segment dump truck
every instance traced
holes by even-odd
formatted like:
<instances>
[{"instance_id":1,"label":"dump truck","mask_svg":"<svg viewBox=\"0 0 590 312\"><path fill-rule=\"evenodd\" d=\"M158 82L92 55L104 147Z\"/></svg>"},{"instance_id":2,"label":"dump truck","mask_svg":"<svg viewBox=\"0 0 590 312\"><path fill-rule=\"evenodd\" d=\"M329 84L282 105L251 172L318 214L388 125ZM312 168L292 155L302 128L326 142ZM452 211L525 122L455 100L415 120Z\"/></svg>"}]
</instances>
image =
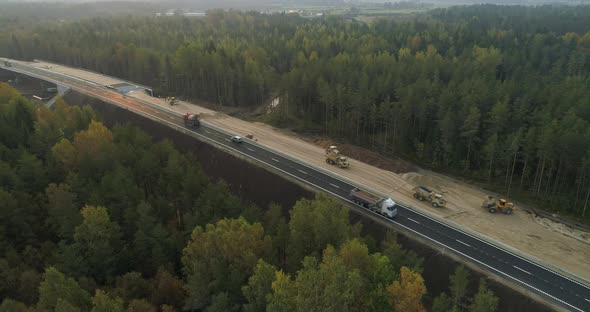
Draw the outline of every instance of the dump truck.
<instances>
[{"instance_id":1,"label":"dump truck","mask_svg":"<svg viewBox=\"0 0 590 312\"><path fill-rule=\"evenodd\" d=\"M490 213L494 213L498 212L506 214L512 214L514 208L514 204L512 202L508 202L506 199L502 198L497 201L495 200L493 196L488 196L488 200L487 198L482 204L482 208L487 209Z\"/></svg>"},{"instance_id":2,"label":"dump truck","mask_svg":"<svg viewBox=\"0 0 590 312\"><path fill-rule=\"evenodd\" d=\"M333 165L337 165L340 168L348 168L351 166L350 165L346 157L342 156L336 146L330 146L326 151L326 163Z\"/></svg>"},{"instance_id":3,"label":"dump truck","mask_svg":"<svg viewBox=\"0 0 590 312\"><path fill-rule=\"evenodd\" d=\"M397 214L397 206L395 202L390 198L386 198L379 196L373 194L367 191L355 188L350 191L350 200L354 203L360 206L380 214L391 219L393 219Z\"/></svg>"},{"instance_id":4,"label":"dump truck","mask_svg":"<svg viewBox=\"0 0 590 312\"><path fill-rule=\"evenodd\" d=\"M423 186L418 186L413 189L414 193L413 197L421 201L427 201L431 202L431 205L436 208L440 207L444 207L446 205L446 201L441 194L435 192Z\"/></svg>"},{"instance_id":5,"label":"dump truck","mask_svg":"<svg viewBox=\"0 0 590 312\"><path fill-rule=\"evenodd\" d=\"M177 104L177 102L175 98L176 97L167 97L166 100L169 104L170 106L174 106L173 105Z\"/></svg>"},{"instance_id":6,"label":"dump truck","mask_svg":"<svg viewBox=\"0 0 590 312\"><path fill-rule=\"evenodd\" d=\"M199 126L200 124L200 116L197 114L188 114L184 115L184 121L186 126L195 128Z\"/></svg>"}]
</instances>

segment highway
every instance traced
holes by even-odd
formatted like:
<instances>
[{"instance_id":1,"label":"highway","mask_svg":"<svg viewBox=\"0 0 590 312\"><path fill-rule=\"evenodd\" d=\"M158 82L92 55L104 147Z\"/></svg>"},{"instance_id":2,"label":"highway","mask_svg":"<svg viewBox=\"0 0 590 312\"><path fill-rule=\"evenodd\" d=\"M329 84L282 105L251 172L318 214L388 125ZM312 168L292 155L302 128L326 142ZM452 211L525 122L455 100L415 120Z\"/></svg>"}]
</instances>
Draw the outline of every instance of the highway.
<instances>
[{"instance_id":1,"label":"highway","mask_svg":"<svg viewBox=\"0 0 590 312\"><path fill-rule=\"evenodd\" d=\"M347 181L321 169L309 166L267 148L253 141L246 140L241 144L231 143L230 134L203 123L198 129L185 128L182 116L169 110L119 94L104 87L67 76L15 63L11 68L3 68L35 77L69 87L77 91L141 113L171 126L182 128L193 133L204 141L222 146L244 156L249 157L269 167L349 202L352 207L385 225L401 228L407 232L428 240L461 258L476 265L484 270L522 287L528 291L565 310L574 311L590 311L590 288L587 286L550 269L539 265L522 257L429 216L409 207L398 205L398 215L393 221L358 206L349 201L349 191L356 187L353 182Z\"/></svg>"}]
</instances>

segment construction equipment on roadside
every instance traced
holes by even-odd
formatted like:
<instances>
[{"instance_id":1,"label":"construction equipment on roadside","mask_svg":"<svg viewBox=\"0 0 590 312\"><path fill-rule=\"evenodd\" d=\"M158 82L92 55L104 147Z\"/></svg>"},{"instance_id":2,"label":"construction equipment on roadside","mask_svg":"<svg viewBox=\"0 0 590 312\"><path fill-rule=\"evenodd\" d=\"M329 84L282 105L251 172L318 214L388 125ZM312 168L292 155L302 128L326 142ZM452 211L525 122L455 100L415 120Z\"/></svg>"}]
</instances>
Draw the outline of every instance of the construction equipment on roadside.
<instances>
[{"instance_id":1,"label":"construction equipment on roadside","mask_svg":"<svg viewBox=\"0 0 590 312\"><path fill-rule=\"evenodd\" d=\"M482 204L482 208L489 209L487 210L491 213L501 212L500 213L508 214L506 215L512 214L514 208L514 204L512 202L508 202L506 199L502 198L497 201L495 200L493 196L488 196L488 199L483 202Z\"/></svg>"},{"instance_id":2,"label":"construction equipment on roadside","mask_svg":"<svg viewBox=\"0 0 590 312\"><path fill-rule=\"evenodd\" d=\"M326 163L333 165L338 165L339 168L348 168L350 167L350 163L348 162L347 158L341 155L336 146L330 146L326 151Z\"/></svg>"},{"instance_id":3,"label":"construction equipment on roadside","mask_svg":"<svg viewBox=\"0 0 590 312\"><path fill-rule=\"evenodd\" d=\"M177 99L176 101L175 97L167 97L166 100L169 104L171 106L175 105L176 103L177 105Z\"/></svg>"},{"instance_id":4,"label":"construction equipment on roadside","mask_svg":"<svg viewBox=\"0 0 590 312\"><path fill-rule=\"evenodd\" d=\"M414 197L419 200L422 201L430 201L432 206L436 208L440 207L444 207L446 205L446 201L441 194L435 192L425 187L421 186L417 186L413 189L414 193Z\"/></svg>"},{"instance_id":5,"label":"construction equipment on roadside","mask_svg":"<svg viewBox=\"0 0 590 312\"><path fill-rule=\"evenodd\" d=\"M184 121L186 126L196 128L200 125L200 116L197 114L188 114L188 113L184 115Z\"/></svg>"}]
</instances>

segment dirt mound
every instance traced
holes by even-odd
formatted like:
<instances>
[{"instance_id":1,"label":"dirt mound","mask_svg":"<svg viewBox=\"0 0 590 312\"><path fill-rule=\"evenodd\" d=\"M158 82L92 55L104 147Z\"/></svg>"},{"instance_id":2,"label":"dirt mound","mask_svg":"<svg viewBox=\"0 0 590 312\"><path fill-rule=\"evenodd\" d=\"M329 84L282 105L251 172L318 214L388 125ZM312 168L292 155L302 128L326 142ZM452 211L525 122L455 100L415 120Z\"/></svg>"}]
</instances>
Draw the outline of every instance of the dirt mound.
<instances>
[{"instance_id":1,"label":"dirt mound","mask_svg":"<svg viewBox=\"0 0 590 312\"><path fill-rule=\"evenodd\" d=\"M355 159L373 166L396 173L401 173L414 171L418 168L409 162L396 158L388 158L378 153L359 147L348 144L338 143L334 141L319 138L304 139L323 148L327 148L332 145L336 145L342 154L347 156L347 157Z\"/></svg>"},{"instance_id":2,"label":"dirt mound","mask_svg":"<svg viewBox=\"0 0 590 312\"><path fill-rule=\"evenodd\" d=\"M576 239L586 244L590 244L590 233L584 232L573 228L566 225L562 223L556 222L547 218L542 217L538 216L534 216L533 219L535 222L551 230L562 234Z\"/></svg>"}]
</instances>

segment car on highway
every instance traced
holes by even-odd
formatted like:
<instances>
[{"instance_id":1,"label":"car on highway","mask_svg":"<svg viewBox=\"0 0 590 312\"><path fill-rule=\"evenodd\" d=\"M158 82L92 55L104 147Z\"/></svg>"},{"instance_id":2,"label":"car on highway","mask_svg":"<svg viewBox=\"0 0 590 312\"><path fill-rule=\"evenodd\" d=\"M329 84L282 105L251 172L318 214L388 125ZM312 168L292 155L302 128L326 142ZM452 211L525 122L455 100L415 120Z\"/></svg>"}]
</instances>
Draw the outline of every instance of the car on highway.
<instances>
[{"instance_id":1,"label":"car on highway","mask_svg":"<svg viewBox=\"0 0 590 312\"><path fill-rule=\"evenodd\" d=\"M243 141L242 137L235 135L237 136L232 136L231 139L232 142L237 143L242 143Z\"/></svg>"}]
</instances>

